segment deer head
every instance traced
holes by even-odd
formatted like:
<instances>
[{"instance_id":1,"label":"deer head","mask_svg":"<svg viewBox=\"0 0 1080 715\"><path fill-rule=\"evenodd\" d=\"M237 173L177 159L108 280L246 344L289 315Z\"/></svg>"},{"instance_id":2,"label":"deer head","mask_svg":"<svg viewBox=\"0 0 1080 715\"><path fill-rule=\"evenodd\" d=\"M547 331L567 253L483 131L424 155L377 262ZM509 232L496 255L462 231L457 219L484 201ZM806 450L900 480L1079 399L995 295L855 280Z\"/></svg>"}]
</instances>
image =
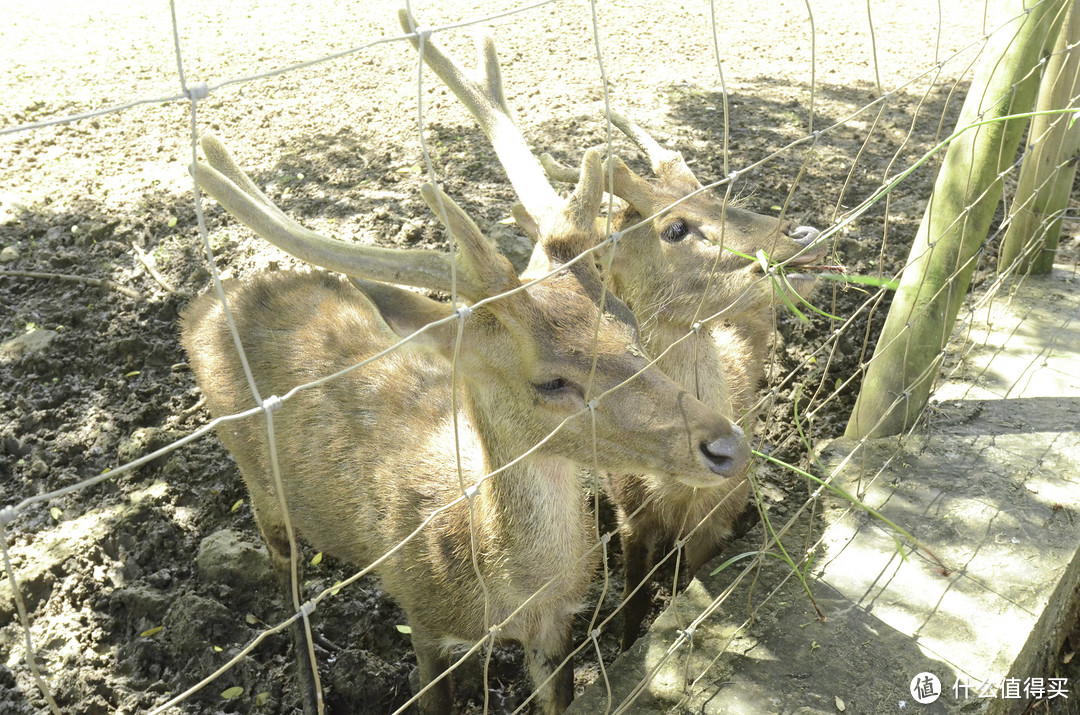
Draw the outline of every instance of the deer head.
<instances>
[{"instance_id":1,"label":"deer head","mask_svg":"<svg viewBox=\"0 0 1080 715\"><path fill-rule=\"evenodd\" d=\"M814 287L814 276L799 269L812 269L825 255L825 246L815 243L820 233L814 228L750 212L732 204L716 189L704 189L679 152L663 148L635 123L616 111L611 112L612 123L648 156L655 179L647 179L634 172L618 157L612 157L611 191L626 204L614 219L624 250L616 252L611 270L616 290L634 309L664 310L666 320L687 325L723 312L728 320L770 305L777 290L806 299ZM560 165L545 153L540 159L551 177L573 181L578 172Z\"/></svg>"},{"instance_id":2,"label":"deer head","mask_svg":"<svg viewBox=\"0 0 1080 715\"><path fill-rule=\"evenodd\" d=\"M656 179L648 180L634 173L616 156L603 177L609 191L626 203L614 220L619 243L610 269L614 289L639 315L663 309L665 320L685 328L722 312L727 318L758 311L774 302L776 289L806 298L813 288L813 276L799 271L820 262L825 247L816 245L818 230L742 210L711 191L704 189L679 153L663 148L633 122L617 112L611 113L613 123L649 156ZM513 212L521 228L536 241L544 231L531 218L559 200L547 178L574 183L581 177L576 169L562 166L545 153L538 162L516 124L504 94L500 67L493 39L485 33L477 37L477 70L466 69L420 32L414 18L403 8L398 18L425 62L469 110L493 146L522 205ZM525 276L547 271L544 254L535 254ZM601 229L593 233L603 239Z\"/></svg>"},{"instance_id":3,"label":"deer head","mask_svg":"<svg viewBox=\"0 0 1080 715\"><path fill-rule=\"evenodd\" d=\"M594 460L592 422L595 415L596 459L607 469L641 470L673 476L691 485L711 485L726 477L742 475L750 455L742 431L695 399L642 357L636 320L624 303L607 291L592 260L573 260L600 242L595 219L602 199L601 162L597 151L586 152L576 190L564 201L548 186L550 201L528 217L539 230L539 249L554 274L544 280L523 281L468 217L447 195L427 184L422 190L423 198L457 240L460 251L454 258L432 251L396 251L351 244L318 235L288 219L241 171L218 140L206 136L201 143L210 165L199 165L199 184L237 218L272 243L304 260L346 273L377 310L387 328L402 337L414 336L411 342L457 362L461 379L468 384L473 413L481 432L500 435L501 458L510 459L543 441L541 450L590 465ZM387 281L449 291L451 259L457 268L456 289L472 306L460 309L381 283Z\"/></svg>"}]
</instances>

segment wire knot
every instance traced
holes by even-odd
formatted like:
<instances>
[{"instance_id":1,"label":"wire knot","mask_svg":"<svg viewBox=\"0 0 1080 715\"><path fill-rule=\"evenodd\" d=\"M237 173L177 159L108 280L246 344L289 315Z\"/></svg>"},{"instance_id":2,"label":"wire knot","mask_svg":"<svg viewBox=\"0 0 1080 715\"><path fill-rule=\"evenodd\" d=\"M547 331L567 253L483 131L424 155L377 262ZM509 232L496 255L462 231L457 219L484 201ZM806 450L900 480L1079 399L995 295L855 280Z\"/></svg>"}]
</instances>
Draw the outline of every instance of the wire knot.
<instances>
[{"instance_id":1,"label":"wire knot","mask_svg":"<svg viewBox=\"0 0 1080 715\"><path fill-rule=\"evenodd\" d=\"M263 400L262 406L265 411L273 412L280 408L284 401L278 395L271 395Z\"/></svg>"},{"instance_id":2,"label":"wire knot","mask_svg":"<svg viewBox=\"0 0 1080 715\"><path fill-rule=\"evenodd\" d=\"M730 172L727 178L730 183L734 183L738 178L740 174L740 170L734 170Z\"/></svg>"},{"instance_id":3,"label":"wire knot","mask_svg":"<svg viewBox=\"0 0 1080 715\"><path fill-rule=\"evenodd\" d=\"M308 600L303 603L298 611L301 616L306 618L312 614L316 609L316 602L313 600Z\"/></svg>"},{"instance_id":4,"label":"wire knot","mask_svg":"<svg viewBox=\"0 0 1080 715\"><path fill-rule=\"evenodd\" d=\"M612 231L609 235L609 240L612 245L616 245L621 238L624 232L616 230L617 231Z\"/></svg>"},{"instance_id":5,"label":"wire knot","mask_svg":"<svg viewBox=\"0 0 1080 715\"><path fill-rule=\"evenodd\" d=\"M700 322L695 322L692 326L692 330L694 334L699 334L702 327L702 323L699 321Z\"/></svg>"},{"instance_id":6,"label":"wire knot","mask_svg":"<svg viewBox=\"0 0 1080 715\"><path fill-rule=\"evenodd\" d=\"M210 92L209 87L207 82L199 82L199 83L185 87L185 93L189 99L196 101L206 98Z\"/></svg>"},{"instance_id":7,"label":"wire knot","mask_svg":"<svg viewBox=\"0 0 1080 715\"><path fill-rule=\"evenodd\" d=\"M595 412L596 406L597 408L598 403L597 399L593 399L593 400L588 401L587 406L591 412Z\"/></svg>"},{"instance_id":8,"label":"wire knot","mask_svg":"<svg viewBox=\"0 0 1080 715\"><path fill-rule=\"evenodd\" d=\"M466 488L464 494L468 500L472 501L478 493L479 489L479 486L474 484Z\"/></svg>"},{"instance_id":9,"label":"wire knot","mask_svg":"<svg viewBox=\"0 0 1080 715\"><path fill-rule=\"evenodd\" d=\"M433 29L427 25L417 25L412 28L414 33L421 42L427 42L433 33Z\"/></svg>"},{"instance_id":10,"label":"wire knot","mask_svg":"<svg viewBox=\"0 0 1080 715\"><path fill-rule=\"evenodd\" d=\"M692 643L694 636L696 632L696 629L692 627L689 627L684 630L677 630L677 632L683 635Z\"/></svg>"},{"instance_id":11,"label":"wire knot","mask_svg":"<svg viewBox=\"0 0 1080 715\"><path fill-rule=\"evenodd\" d=\"M461 320L466 319L472 312L472 307L463 305L459 307L455 310L455 315Z\"/></svg>"}]
</instances>

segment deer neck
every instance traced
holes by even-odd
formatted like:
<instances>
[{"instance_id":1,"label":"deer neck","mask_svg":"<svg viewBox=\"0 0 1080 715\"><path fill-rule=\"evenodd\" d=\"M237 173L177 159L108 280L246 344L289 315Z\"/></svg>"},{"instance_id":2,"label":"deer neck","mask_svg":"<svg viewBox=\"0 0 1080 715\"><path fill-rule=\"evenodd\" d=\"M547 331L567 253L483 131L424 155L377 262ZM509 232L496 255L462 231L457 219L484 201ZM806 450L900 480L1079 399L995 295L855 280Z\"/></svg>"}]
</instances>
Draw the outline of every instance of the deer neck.
<instances>
[{"instance_id":1,"label":"deer neck","mask_svg":"<svg viewBox=\"0 0 1080 715\"><path fill-rule=\"evenodd\" d=\"M728 357L719 341L713 326L704 326L696 333L689 328L663 321L659 317L642 326L642 342L651 355L660 356L657 363L661 370L702 401L729 419L733 416L732 391L725 361Z\"/></svg>"},{"instance_id":2,"label":"deer neck","mask_svg":"<svg viewBox=\"0 0 1080 715\"><path fill-rule=\"evenodd\" d=\"M484 435L482 447L486 473L499 472L487 479L481 487L476 502L488 530L486 547L489 557L508 573L525 593L530 593L552 579L560 582L550 591L556 595L588 571L582 560L589 544L589 522L584 493L579 481L577 464L565 458L535 454L516 459L534 445L524 445L516 435L515 420L501 416L501 421L510 428L500 427L490 415L500 413L479 409L474 404L474 415L479 433Z\"/></svg>"}]
</instances>

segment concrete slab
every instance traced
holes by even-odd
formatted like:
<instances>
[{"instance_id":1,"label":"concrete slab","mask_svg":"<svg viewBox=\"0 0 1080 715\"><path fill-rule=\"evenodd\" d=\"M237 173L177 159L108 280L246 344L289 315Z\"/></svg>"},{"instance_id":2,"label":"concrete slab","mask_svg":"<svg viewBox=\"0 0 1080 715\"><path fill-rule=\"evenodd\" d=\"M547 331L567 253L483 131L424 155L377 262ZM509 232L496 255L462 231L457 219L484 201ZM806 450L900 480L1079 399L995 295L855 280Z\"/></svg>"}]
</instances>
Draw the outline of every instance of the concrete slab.
<instances>
[{"instance_id":1,"label":"concrete slab","mask_svg":"<svg viewBox=\"0 0 1080 715\"><path fill-rule=\"evenodd\" d=\"M1034 697L1062 697L1070 685L1051 679L1046 663L1061 645L1063 621L1080 583L1080 292L1071 272L1057 270L1045 279L1028 279L1010 296L979 307L944 361L947 375L934 395L925 430L904 440L834 441L820 453L820 463L836 484L917 537L919 549L863 510L829 494L820 498L813 521L806 510L793 519L783 540L790 553L801 554L804 543L816 544L807 582L826 618L821 622L791 568L772 557L741 573L732 567L713 577L707 566L636 645L607 669L606 676L575 701L570 713L782 713L1019 712ZM918 702L926 693L926 672L937 677L939 697L930 705ZM758 551L762 546L760 533L735 545L730 554Z\"/></svg>"}]
</instances>

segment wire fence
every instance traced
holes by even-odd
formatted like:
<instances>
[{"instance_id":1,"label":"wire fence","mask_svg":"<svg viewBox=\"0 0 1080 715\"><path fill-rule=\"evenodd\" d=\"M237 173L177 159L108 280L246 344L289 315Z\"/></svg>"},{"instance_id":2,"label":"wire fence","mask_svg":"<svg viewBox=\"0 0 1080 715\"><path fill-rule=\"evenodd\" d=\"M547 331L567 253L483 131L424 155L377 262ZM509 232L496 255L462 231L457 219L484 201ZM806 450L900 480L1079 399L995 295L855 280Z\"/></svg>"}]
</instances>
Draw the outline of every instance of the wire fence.
<instances>
[{"instance_id":1,"label":"wire fence","mask_svg":"<svg viewBox=\"0 0 1080 715\"><path fill-rule=\"evenodd\" d=\"M29 323L52 285L70 286L60 304L129 292L102 315L148 312L169 316L205 283L217 295L236 353L198 374L247 384L244 398L211 398L208 423L175 341L139 369L129 356L152 350L134 339L72 378L34 357L5 358L6 381L53 379L9 400L4 457L10 479L0 523L10 602L8 700L30 711L284 712L300 701L306 677L281 633L302 622L311 674L332 711L403 712L455 680L455 711L518 712L559 697L566 680L600 684L609 712L628 712L669 661L684 659L681 704L690 703L717 658L690 669L695 634L721 614L745 611L744 629L791 579L806 573L828 537L813 521L838 469L820 471L818 445L843 433L875 347L902 269L923 259L908 255L943 152L974 124L951 131L974 68L1003 37L1018 37L1024 12L994 16L978 2L957 10L927 2L914 29L907 8L784 7L784 43L723 26L723 7L671 8L651 23L640 8L544 0L485 14L463 7L412 8L422 27L397 33L394 7L376 24L366 10L282 10L262 43L248 41L228 60L261 65L226 79L194 79L221 66L196 30L211 27L196 4L169 4L177 90L102 98L57 113L36 103L10 112L0 134L17 155L3 170L14 177L27 147L59 145L52 158L97 176L118 166L166 198L149 202L95 178L103 216L112 205L178 214L125 239L107 220L77 221L86 208L63 187L50 208L39 183L26 201L4 195L3 225L20 237L0 279L25 305L3 321L8 333L75 332L93 317L72 318L69 332ZM366 230L400 251L442 244L416 196L422 178L446 191L427 203L448 231L444 276L418 287L449 295L450 307L415 331L385 317L399 337L373 336L336 362L256 343L250 304L222 280L293 263L241 233L223 212L204 214L199 137L220 132L260 198L205 151L210 164L255 199L256 224L290 228L274 206L318 232L370 244ZM551 151L567 179L591 145L640 167L639 151L653 151L654 182L607 162L603 229L587 249L565 257L543 216L535 229L551 263L526 269L530 282L506 291L476 289L476 263L447 197L459 202L522 272L530 250L506 224L515 197L531 211L538 200L520 190L536 177L504 160L516 197L485 140L421 61L443 45L464 56L458 30L493 23L511 106L530 152ZM495 427L480 398L504 376L469 374L497 356L472 357L479 314L513 324L511 309L542 284L588 274L594 262L602 268L594 316L553 334L589 345L590 365L571 410L564 375L515 374L536 391L498 401L525 426ZM684 479L619 475L618 465L676 459L642 435L638 445L608 446L617 406L647 410L659 369L678 382L714 423L741 423L757 457L745 484L704 491ZM432 469L428 480L377 475L378 463L359 459L387 499L330 535L316 534L307 499L340 499L357 475L303 472L296 466L334 454L337 425L321 422L312 404L332 416L382 409L390 437L369 437L380 450L409 439L435 467L387 458L387 465ZM228 527L253 533L248 500L276 552L290 559L288 619L270 582L208 585L189 567L195 544ZM729 586L692 614L680 613L677 634L628 693L610 685L607 668L643 621L707 561L733 574ZM145 126L171 127L174 146L193 166L191 211L175 209L180 180L148 177L124 159L85 157L81 136L139 143L133 111ZM976 273L959 320L940 329L961 339L980 310L1025 279L1016 266L998 272L992 259L1017 210L1013 205L975 252L957 262L950 276ZM432 367L400 356L408 342L433 345L449 334L434 393L450 400L441 414L382 379ZM542 440L496 459L484 447L531 423L538 393L558 392L562 415ZM635 312L641 337L632 371L611 369L604 341L621 299ZM452 657L414 691L400 658L410 639L430 653L453 643ZM335 321L306 306L273 327L342 350L326 327ZM792 566L746 608L727 601L779 553ZM749 496L762 521L752 553L723 552ZM336 23L372 38L307 52L309 28ZM542 523L512 523L499 497L513 478L525 504L543 504ZM375 557L349 564L352 542L378 541L389 531L405 535ZM1031 137L1018 158L1002 157L994 173L1008 188L1041 137ZM201 437L216 429L230 445L253 490L247 497L234 465ZM683 166L618 116L627 105L661 145L684 150ZM521 352L560 351L519 326L508 331ZM569 533L561 551L514 553L499 550ZM295 532L315 543L339 544L341 562L328 569ZM436 420L406 429L390 398ZM356 619L357 609L374 613L344 631L363 645L335 643L334 625ZM341 386L375 388L376 403L345 403ZM347 485L312 497L293 486L302 479ZM173 497L151 497L155 518L136 505L163 479ZM228 16L215 41L254 36ZM443 579L469 585L470 593L438 601ZM280 61L291 34L312 59ZM1048 50L1019 77L1038 78L1048 59L1069 48ZM205 269L183 275L193 264L192 236L201 237ZM185 481L214 468L226 476L203 481L185 498ZM358 95L339 102L334 84L351 76ZM379 591L372 573L418 622L408 621ZM932 383L948 355L943 347L922 373ZM157 553L185 553L187 565L154 563ZM120 463L90 477L122 441ZM681 21L695 29L672 43L670 24ZM860 435L840 465L856 460L868 437ZM44 456L41 424L60 433ZM424 594L402 574L411 570L431 584ZM501 649L503 639L524 641L525 655ZM895 450L925 425L905 424ZM966 226L982 197L975 198L956 221ZM74 410L60 408L65 391L77 390ZM301 300L325 297L310 279ZM1056 113L1067 119L1079 100L1074 96ZM347 130L358 111L366 137ZM52 543L57 561L33 556ZM459 617L457 601L483 606ZM573 482L562 494L542 480ZM680 130L653 116L664 108ZM892 341L908 346L911 324ZM784 62L784 88L770 74ZM145 411L149 393L166 403ZM572 84L552 99L546 87ZM121 439L117 423L140 435ZM132 533L157 543L140 549ZM49 235L49 222L73 228ZM142 417L101 416L124 409ZM156 518L171 525L138 530Z\"/></svg>"}]
</instances>

